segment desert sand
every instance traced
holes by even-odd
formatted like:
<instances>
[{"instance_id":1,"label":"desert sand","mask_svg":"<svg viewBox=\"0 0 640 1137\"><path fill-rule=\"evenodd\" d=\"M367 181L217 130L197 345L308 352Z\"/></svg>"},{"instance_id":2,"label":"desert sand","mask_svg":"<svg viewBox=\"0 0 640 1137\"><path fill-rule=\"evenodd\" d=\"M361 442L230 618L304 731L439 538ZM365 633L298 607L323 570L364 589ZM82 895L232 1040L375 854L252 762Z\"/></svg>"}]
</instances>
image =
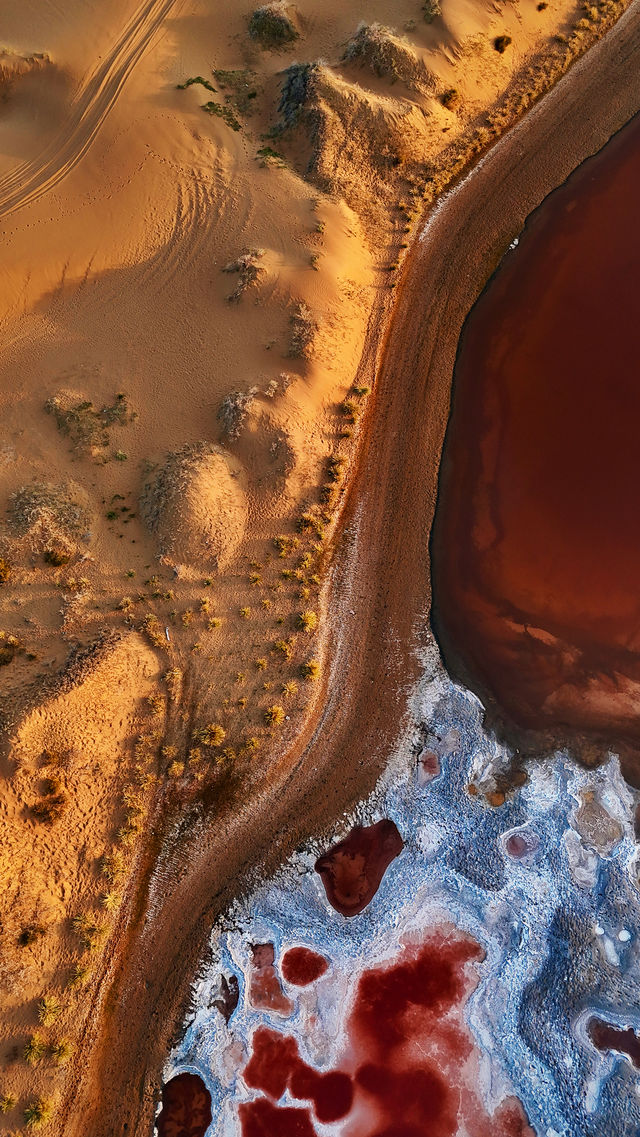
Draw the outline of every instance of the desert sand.
<instances>
[{"instance_id":1,"label":"desert sand","mask_svg":"<svg viewBox=\"0 0 640 1137\"><path fill-rule=\"evenodd\" d=\"M462 320L528 212L640 104L636 5L598 42L623 8L451 1L427 23L417 2L301 6L288 10L297 39L285 50L265 50L248 35L249 6L165 3L24 4L7 20L0 69L0 190L3 437L0 452L3 668L2 787L1 1093L17 1100L0 1127L15 1132L29 1101L46 1099L58 1134L150 1133L164 1056L179 1022L211 922L256 864L273 865L302 839L369 789L398 730L429 601L428 541L455 349ZM588 47L588 55L501 140L490 145ZM448 181L487 148L488 156L433 210Z\"/></svg>"}]
</instances>

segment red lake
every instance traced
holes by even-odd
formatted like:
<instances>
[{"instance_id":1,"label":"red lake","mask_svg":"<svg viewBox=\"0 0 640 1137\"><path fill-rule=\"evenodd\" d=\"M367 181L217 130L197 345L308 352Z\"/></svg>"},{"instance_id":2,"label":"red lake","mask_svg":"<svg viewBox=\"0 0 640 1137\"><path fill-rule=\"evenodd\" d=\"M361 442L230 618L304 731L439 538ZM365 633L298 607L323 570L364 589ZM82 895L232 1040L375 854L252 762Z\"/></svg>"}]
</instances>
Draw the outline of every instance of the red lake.
<instances>
[{"instance_id":1,"label":"red lake","mask_svg":"<svg viewBox=\"0 0 640 1137\"><path fill-rule=\"evenodd\" d=\"M637 377L640 354L640 225L638 213L640 174L640 117L636 117L597 155L587 161L530 217L517 249L509 254L472 310L460 341L432 543L434 626L449 671L495 703L506 719L526 728L616 736L636 746L640 738L640 590L640 515L637 504L640 487L640 384ZM640 776L640 762L633 761L626 774Z\"/></svg>"}]
</instances>

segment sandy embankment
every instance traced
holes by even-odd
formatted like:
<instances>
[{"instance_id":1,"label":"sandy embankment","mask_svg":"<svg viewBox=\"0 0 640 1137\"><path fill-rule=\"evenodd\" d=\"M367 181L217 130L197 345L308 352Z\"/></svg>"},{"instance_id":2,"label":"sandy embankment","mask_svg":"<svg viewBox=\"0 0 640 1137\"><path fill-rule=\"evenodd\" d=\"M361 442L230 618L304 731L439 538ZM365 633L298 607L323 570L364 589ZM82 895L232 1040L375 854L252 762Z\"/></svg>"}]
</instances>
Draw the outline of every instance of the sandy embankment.
<instances>
[{"instance_id":1,"label":"sandy embankment","mask_svg":"<svg viewBox=\"0 0 640 1137\"><path fill-rule=\"evenodd\" d=\"M100 1030L88 1033L64 1134L148 1133L153 1109L153 1091L166 1049L185 1002L189 977L206 940L211 921L232 896L243 873L258 861L271 868L310 831L320 831L329 820L369 790L401 723L406 687L417 671L415 652L427 611L429 592L428 538L435 500L438 461L446 422L453 361L461 323L507 244L517 234L530 210L586 156L598 148L640 107L640 24L636 2L618 25L491 153L439 207L406 265L366 426L358 471L352 483L343 523L343 547L333 579L334 610L342 617L332 644L332 673L328 697L312 738L286 781L266 786L241 815L222 823L217 833L200 834L182 878L157 897L152 920L126 943L127 972L115 970L108 1011Z\"/></svg>"}]
</instances>

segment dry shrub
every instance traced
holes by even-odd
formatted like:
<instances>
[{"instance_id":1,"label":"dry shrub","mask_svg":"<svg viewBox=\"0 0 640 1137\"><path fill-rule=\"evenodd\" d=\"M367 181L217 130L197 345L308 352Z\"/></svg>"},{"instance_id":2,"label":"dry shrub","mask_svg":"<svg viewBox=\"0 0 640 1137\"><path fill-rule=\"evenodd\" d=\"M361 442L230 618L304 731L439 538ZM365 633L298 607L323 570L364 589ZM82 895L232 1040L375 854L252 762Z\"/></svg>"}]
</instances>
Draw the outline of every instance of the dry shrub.
<instances>
[{"instance_id":1,"label":"dry shrub","mask_svg":"<svg viewBox=\"0 0 640 1137\"><path fill-rule=\"evenodd\" d=\"M313 353L314 343L318 330L318 323L309 307L303 302L298 302L290 316L291 330L290 344L288 354L292 358L310 359Z\"/></svg>"},{"instance_id":2,"label":"dry shrub","mask_svg":"<svg viewBox=\"0 0 640 1137\"><path fill-rule=\"evenodd\" d=\"M254 11L250 18L249 25L249 35L264 49L277 50L291 45L298 39L300 34L295 22L290 13L289 6L280 0L260 6Z\"/></svg>"}]
</instances>

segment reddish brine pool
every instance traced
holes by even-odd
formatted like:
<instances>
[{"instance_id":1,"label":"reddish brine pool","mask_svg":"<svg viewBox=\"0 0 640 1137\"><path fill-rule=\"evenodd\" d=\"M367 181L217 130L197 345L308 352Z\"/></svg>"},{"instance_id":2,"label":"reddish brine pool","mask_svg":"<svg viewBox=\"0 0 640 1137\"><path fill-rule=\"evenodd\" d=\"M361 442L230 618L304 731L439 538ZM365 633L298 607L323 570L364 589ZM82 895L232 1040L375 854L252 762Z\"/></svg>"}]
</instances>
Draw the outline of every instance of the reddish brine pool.
<instances>
[{"instance_id":1,"label":"reddish brine pool","mask_svg":"<svg viewBox=\"0 0 640 1137\"><path fill-rule=\"evenodd\" d=\"M460 343L433 538L434 625L450 671L495 701L509 719L522 726L640 741L640 511L637 506L640 492L640 115L556 190L530 219L516 249L509 253L469 316Z\"/></svg>"}]
</instances>

